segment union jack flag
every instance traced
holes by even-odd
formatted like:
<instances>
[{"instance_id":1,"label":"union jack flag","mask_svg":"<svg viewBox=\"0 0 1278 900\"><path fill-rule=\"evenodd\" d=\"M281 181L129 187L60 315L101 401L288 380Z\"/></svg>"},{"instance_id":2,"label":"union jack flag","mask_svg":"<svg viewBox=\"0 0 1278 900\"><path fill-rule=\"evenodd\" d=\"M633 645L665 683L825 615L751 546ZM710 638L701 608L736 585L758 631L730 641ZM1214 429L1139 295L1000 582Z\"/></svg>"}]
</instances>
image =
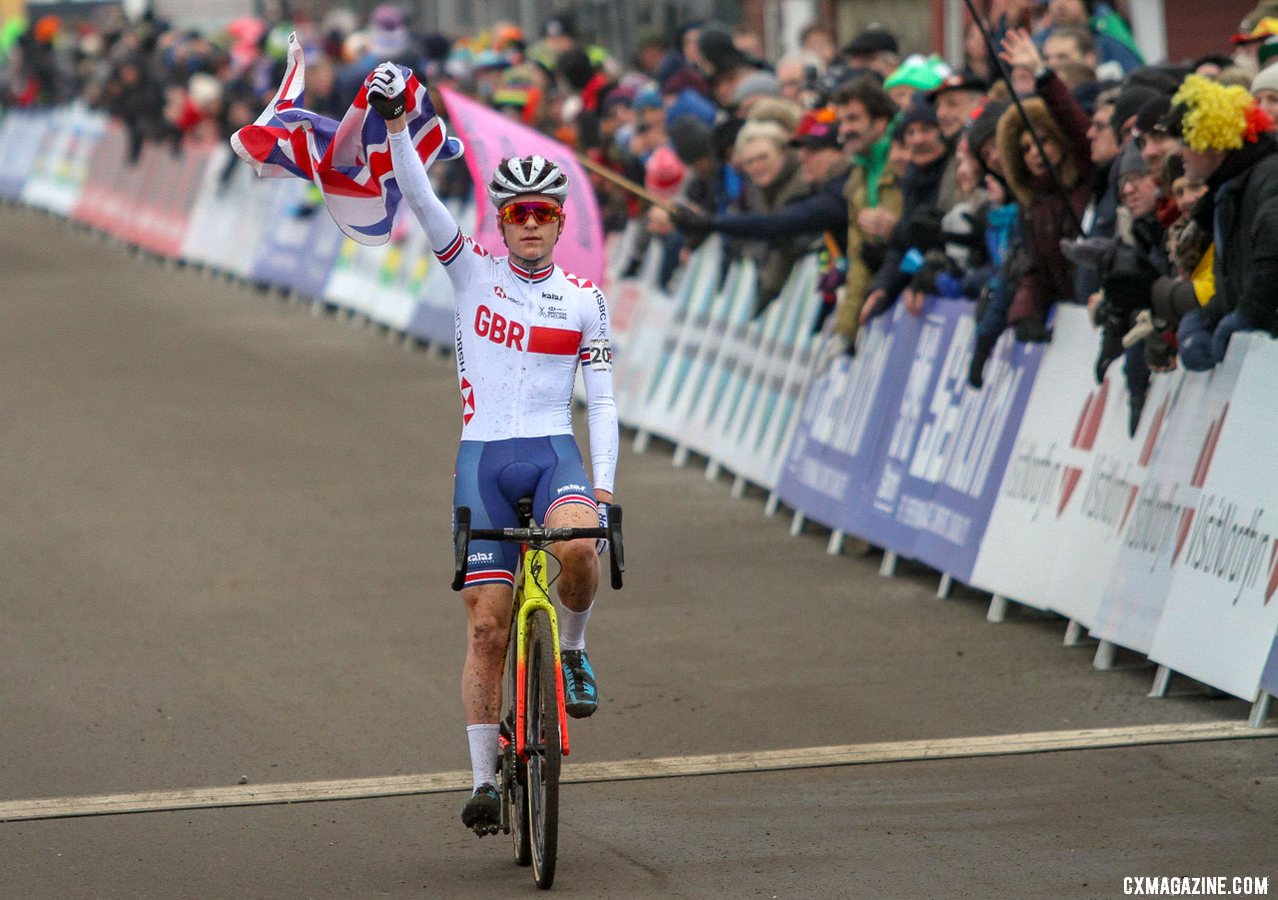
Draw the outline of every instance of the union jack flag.
<instances>
[{"instance_id":1,"label":"union jack flag","mask_svg":"<svg viewBox=\"0 0 1278 900\"><path fill-rule=\"evenodd\" d=\"M323 195L327 209L344 234L362 245L379 245L388 242L395 214L402 196L393 174L387 127L381 116L369 110L367 79L340 122L303 109L305 64L303 50L294 33L289 39L288 64L278 92L254 124L239 129L230 139L234 151L262 177L299 177L312 181ZM407 67L399 66L407 84L406 105L407 126L421 159L428 167L436 158L448 160L462 155L462 142L447 135L447 128L436 112L425 87Z\"/></svg>"}]
</instances>

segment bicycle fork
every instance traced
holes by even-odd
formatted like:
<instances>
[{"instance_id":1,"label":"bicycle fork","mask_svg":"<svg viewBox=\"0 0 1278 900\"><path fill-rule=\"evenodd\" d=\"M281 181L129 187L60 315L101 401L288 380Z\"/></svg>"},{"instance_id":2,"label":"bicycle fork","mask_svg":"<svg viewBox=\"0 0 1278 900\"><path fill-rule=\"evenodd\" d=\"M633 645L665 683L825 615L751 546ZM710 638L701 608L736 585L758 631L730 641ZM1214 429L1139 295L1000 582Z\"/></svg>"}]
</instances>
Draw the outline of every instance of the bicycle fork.
<instances>
[{"instance_id":1,"label":"bicycle fork","mask_svg":"<svg viewBox=\"0 0 1278 900\"><path fill-rule=\"evenodd\" d=\"M517 632L515 749L518 760L526 760L528 756L526 741L528 638L529 623L533 612L543 609L546 613L551 627L554 664L556 704L562 755L569 756L570 749L566 710L565 689L560 652L558 626L556 612L548 597L545 582L545 556L541 550L533 554L533 565L527 566L524 575L524 599L518 610L516 622Z\"/></svg>"}]
</instances>

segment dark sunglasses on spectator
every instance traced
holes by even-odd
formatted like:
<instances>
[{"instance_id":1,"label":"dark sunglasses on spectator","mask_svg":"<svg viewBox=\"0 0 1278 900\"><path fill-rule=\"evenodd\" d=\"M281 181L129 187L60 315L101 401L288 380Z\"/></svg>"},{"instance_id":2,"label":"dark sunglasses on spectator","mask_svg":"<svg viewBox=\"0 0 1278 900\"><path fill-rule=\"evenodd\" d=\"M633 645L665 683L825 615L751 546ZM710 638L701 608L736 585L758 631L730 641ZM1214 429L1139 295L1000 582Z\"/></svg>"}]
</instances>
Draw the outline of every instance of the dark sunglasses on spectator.
<instances>
[{"instance_id":1,"label":"dark sunglasses on spectator","mask_svg":"<svg viewBox=\"0 0 1278 900\"><path fill-rule=\"evenodd\" d=\"M500 210L499 217L504 224L523 224L531 214L537 225L544 225L554 222L562 221L564 217L563 209L555 204L542 201L529 201L509 204Z\"/></svg>"}]
</instances>

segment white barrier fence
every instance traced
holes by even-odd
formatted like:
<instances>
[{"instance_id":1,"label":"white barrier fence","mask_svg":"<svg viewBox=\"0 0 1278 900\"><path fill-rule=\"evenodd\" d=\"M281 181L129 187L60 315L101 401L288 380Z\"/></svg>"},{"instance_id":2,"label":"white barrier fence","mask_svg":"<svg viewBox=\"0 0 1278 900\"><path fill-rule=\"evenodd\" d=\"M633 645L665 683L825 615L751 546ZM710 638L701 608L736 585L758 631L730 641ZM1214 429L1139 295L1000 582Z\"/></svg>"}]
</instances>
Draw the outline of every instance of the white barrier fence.
<instances>
[{"instance_id":1,"label":"white barrier fence","mask_svg":"<svg viewBox=\"0 0 1278 900\"><path fill-rule=\"evenodd\" d=\"M1128 647L1161 664L1157 692L1174 670L1256 704L1253 722L1264 721L1267 697L1278 687L1278 483L1268 459L1278 433L1278 343L1257 333L1236 336L1225 363L1212 372L1157 376L1135 439L1127 435L1127 396L1116 367L1099 387L1089 375L1096 338L1081 309L1061 308L1053 341L1046 349L999 342L980 393L964 383L973 325L967 303L933 300L918 320L898 308L866 329L857 355L818 362L816 262L810 255L797 265L779 297L755 316L757 276L750 261L726 262L716 237L692 255L667 294L659 285L660 251L633 228L610 245L609 258L618 269L637 255L639 274L607 285L613 310L618 408L641 450L653 434L674 442L676 465L704 456L708 478L732 472L736 495L753 483L770 492L769 512L783 501L804 518L830 526L837 541L846 532L923 563L994 594L990 617L999 618L1006 598L1070 618L1070 641L1087 629L1100 641L1095 665L1109 667L1115 647ZM338 307L419 340L451 347L454 325L449 284L415 224L401 220L387 246L367 248L344 239L301 180L258 180L223 147L187 148L181 156L151 146L132 164L122 130L93 111L74 107L50 112L9 112L0 123L0 197L73 218L142 248Z\"/></svg>"}]
</instances>

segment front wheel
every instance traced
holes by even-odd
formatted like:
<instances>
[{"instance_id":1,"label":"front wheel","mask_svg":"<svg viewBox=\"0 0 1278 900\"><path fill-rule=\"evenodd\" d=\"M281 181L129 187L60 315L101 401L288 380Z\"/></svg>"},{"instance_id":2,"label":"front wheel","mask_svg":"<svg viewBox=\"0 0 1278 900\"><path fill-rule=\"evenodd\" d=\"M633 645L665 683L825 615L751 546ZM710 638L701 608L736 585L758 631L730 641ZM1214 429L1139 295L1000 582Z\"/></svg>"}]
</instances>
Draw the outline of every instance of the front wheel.
<instances>
[{"instance_id":1,"label":"front wheel","mask_svg":"<svg viewBox=\"0 0 1278 900\"><path fill-rule=\"evenodd\" d=\"M534 878L539 888L550 889L555 874L561 746L556 685L556 658L550 620L545 610L536 610L531 617L526 676L526 745L528 754L526 776L528 822Z\"/></svg>"},{"instance_id":2,"label":"front wheel","mask_svg":"<svg viewBox=\"0 0 1278 900\"><path fill-rule=\"evenodd\" d=\"M511 622L507 660L509 688L507 695L508 712L503 725L507 736L502 746L502 761L508 830L512 837L514 858L519 866L528 866L531 862L531 846L529 830L526 766L518 760L515 748L516 706L518 694L517 665L518 635L517 618Z\"/></svg>"}]
</instances>

